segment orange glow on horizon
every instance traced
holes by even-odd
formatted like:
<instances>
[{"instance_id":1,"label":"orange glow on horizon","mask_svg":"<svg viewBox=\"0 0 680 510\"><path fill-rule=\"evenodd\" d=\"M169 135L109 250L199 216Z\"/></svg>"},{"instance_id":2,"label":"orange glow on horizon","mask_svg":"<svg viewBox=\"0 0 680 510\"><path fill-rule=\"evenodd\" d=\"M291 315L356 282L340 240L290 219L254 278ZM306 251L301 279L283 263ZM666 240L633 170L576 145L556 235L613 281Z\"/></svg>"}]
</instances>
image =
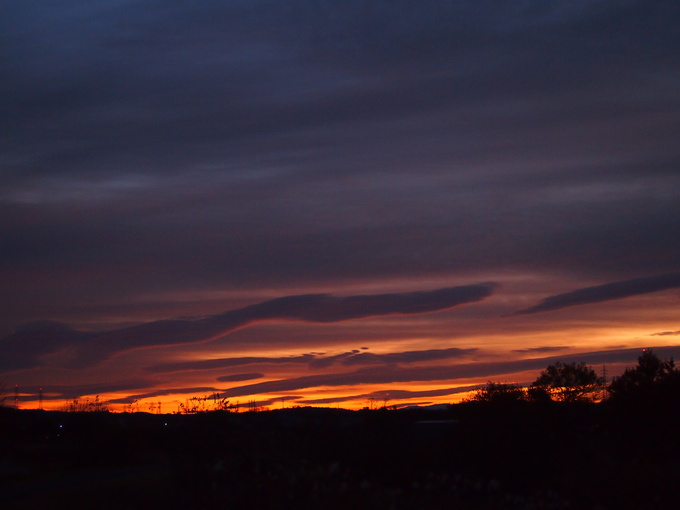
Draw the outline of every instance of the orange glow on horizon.
<instances>
[{"instance_id":1,"label":"orange glow on horizon","mask_svg":"<svg viewBox=\"0 0 680 510\"><path fill-rule=\"evenodd\" d=\"M635 350L647 347L676 347L680 340L676 315L665 309L651 321L651 309L642 310L632 321L629 306L604 318L585 313L565 320L563 314L534 318L502 319L477 325L477 330L464 326L461 331L451 330L449 311L421 317L372 318L329 324L312 324L300 322L274 322L258 325L238 332L236 341L202 345L151 348L125 353L81 374L115 386L116 377L123 368L143 368L158 362L176 363L251 357L265 360L216 368L190 369L150 375L140 370L148 385L131 390L99 393L100 403L113 412L158 412L175 413L193 397L204 398L214 390L198 390L194 393L181 392L180 388L212 388L222 396L231 390L247 393L227 400L242 411L254 406L271 409L296 406L335 407L357 410L387 402L387 406L427 405L457 403L469 396L472 391L462 389L494 382L530 383L552 359L630 349L630 360L607 363L608 375L613 377L635 363ZM60 398L44 380L29 393L23 389L31 385L21 380L15 387L19 409L39 409L41 391L44 410L66 410L75 400ZM373 373L388 374L390 370L407 372L407 377L397 382L324 385L324 375L333 376L344 382L357 374L371 381ZM408 353L458 349L465 351L447 358L408 358ZM56 371L54 386L66 386L73 381L73 373ZM344 363L342 356L353 351L371 356L358 363ZM498 372L475 376L475 366L499 366ZM79 405L92 405L98 393L88 393L77 398ZM544 366L534 363L527 370L521 362L546 359ZM134 395L162 394L127 403ZM263 391L274 387L286 387L286 380L291 380L290 390ZM218 377L252 376L218 383ZM12 395L6 394L5 405L13 406ZM593 368L599 371L603 363L593 363ZM265 339L262 343L252 342L261 336ZM406 334L399 335L400 327L406 328ZM432 377L428 369L438 369ZM412 372L414 380L406 380Z\"/></svg>"}]
</instances>

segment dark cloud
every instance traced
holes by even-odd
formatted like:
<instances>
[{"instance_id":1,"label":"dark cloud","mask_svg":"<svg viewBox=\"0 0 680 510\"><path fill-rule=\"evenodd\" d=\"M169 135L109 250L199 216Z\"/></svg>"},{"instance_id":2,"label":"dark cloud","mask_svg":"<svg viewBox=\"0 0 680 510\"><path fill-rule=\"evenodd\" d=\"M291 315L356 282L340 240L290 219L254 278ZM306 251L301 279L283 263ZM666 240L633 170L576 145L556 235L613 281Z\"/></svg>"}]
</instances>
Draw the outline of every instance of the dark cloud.
<instances>
[{"instance_id":1,"label":"dark cloud","mask_svg":"<svg viewBox=\"0 0 680 510\"><path fill-rule=\"evenodd\" d=\"M12 334L0 340L0 351L3 355L0 359L0 370L16 370L35 367L40 364L40 357L47 354L56 352L63 348L86 342L93 337L92 333L78 331L66 325L51 321L40 321L21 326Z\"/></svg>"},{"instance_id":2,"label":"dark cloud","mask_svg":"<svg viewBox=\"0 0 680 510\"><path fill-rule=\"evenodd\" d=\"M529 348L519 349L514 349L513 352L524 354L542 354L559 351L571 349L571 347L567 346L542 346L540 347Z\"/></svg>"},{"instance_id":3,"label":"dark cloud","mask_svg":"<svg viewBox=\"0 0 680 510\"><path fill-rule=\"evenodd\" d=\"M306 295L282 297L217 315L193 320L164 320L112 331L97 333L83 333L63 325L51 323L40 323L25 327L2 339L1 345L4 351L12 355L5 357L5 370L38 366L44 363L44 356L66 350L67 361L63 363L73 368L87 367L121 352L148 347L195 343L209 341L256 322L271 320L292 320L321 323L337 322L362 318L397 314L408 315L448 309L463 304L477 302L491 295L495 285L486 283L426 291L404 293L334 297L326 295ZM221 363L225 366L223 361L203 362L207 366ZM228 366L238 366L230 363L244 363L237 360L226 362Z\"/></svg>"},{"instance_id":4,"label":"dark cloud","mask_svg":"<svg viewBox=\"0 0 680 510\"><path fill-rule=\"evenodd\" d=\"M355 348L354 350L335 355L329 356L316 355L314 359L309 362L309 367L313 369L321 369L329 367L337 363L346 363L348 359L355 357L361 352Z\"/></svg>"},{"instance_id":5,"label":"dark cloud","mask_svg":"<svg viewBox=\"0 0 680 510\"><path fill-rule=\"evenodd\" d=\"M671 289L680 288L680 273L671 273L622 281L585 288L574 291L545 298L542 302L535 306L515 312L513 315L529 314L557 310L568 307L602 302Z\"/></svg>"},{"instance_id":6,"label":"dark cloud","mask_svg":"<svg viewBox=\"0 0 680 510\"><path fill-rule=\"evenodd\" d=\"M386 364L408 364L420 362L441 360L464 357L478 351L474 348L465 349L455 348L450 348L446 349L436 349L379 354L365 352L348 357L342 360L342 364L346 366L359 365Z\"/></svg>"},{"instance_id":7,"label":"dark cloud","mask_svg":"<svg viewBox=\"0 0 680 510\"><path fill-rule=\"evenodd\" d=\"M675 336L680 335L680 330L678 331L668 331L655 333L650 336Z\"/></svg>"},{"instance_id":8,"label":"dark cloud","mask_svg":"<svg viewBox=\"0 0 680 510\"><path fill-rule=\"evenodd\" d=\"M452 348L446 349L435 349L412 351L398 352L379 354L355 350L337 355L324 357L317 357L309 363L310 368L318 369L327 367L337 363L346 366L383 364L387 365L408 364L420 362L433 361L464 357L478 351L473 348L468 349Z\"/></svg>"},{"instance_id":9,"label":"dark cloud","mask_svg":"<svg viewBox=\"0 0 680 510\"><path fill-rule=\"evenodd\" d=\"M448 348L378 354L363 352L357 349L335 355L326 356L319 353L307 353L295 356L269 357L240 357L156 364L148 367L147 371L154 373L160 373L201 370L210 370L256 364L270 364L274 365L285 364L305 364L311 369L323 369L338 364L345 366L382 364L386 365L403 364L459 358L475 353L477 349ZM227 381L229 376L217 378L221 381Z\"/></svg>"},{"instance_id":10,"label":"dark cloud","mask_svg":"<svg viewBox=\"0 0 680 510\"><path fill-rule=\"evenodd\" d=\"M255 364L268 364L313 363L316 355L308 354L298 356L270 357L261 356L259 357L247 357L219 358L207 360L203 360L182 362L172 362L153 365L146 369L150 372L160 373L203 370L210 370L224 368L229 368Z\"/></svg>"},{"instance_id":11,"label":"dark cloud","mask_svg":"<svg viewBox=\"0 0 680 510\"><path fill-rule=\"evenodd\" d=\"M218 377L217 380L221 382L237 382L249 380L258 379L264 377L264 374L255 372L249 373L236 374L225 376Z\"/></svg>"}]
</instances>

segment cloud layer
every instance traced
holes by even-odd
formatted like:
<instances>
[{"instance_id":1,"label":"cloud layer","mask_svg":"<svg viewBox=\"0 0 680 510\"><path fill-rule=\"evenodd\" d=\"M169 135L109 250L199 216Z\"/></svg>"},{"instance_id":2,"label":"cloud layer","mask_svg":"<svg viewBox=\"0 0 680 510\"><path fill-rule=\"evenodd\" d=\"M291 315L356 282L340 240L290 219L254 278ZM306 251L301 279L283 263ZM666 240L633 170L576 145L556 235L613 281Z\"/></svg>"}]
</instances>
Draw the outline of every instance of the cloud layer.
<instances>
[{"instance_id":1,"label":"cloud layer","mask_svg":"<svg viewBox=\"0 0 680 510\"><path fill-rule=\"evenodd\" d=\"M680 273L671 273L658 275L615 282L597 286L589 287L566 293L553 296L546 298L539 304L529 308L515 312L514 315L520 315L551 311L573 306L592 304L620 299L633 296L640 295L672 289L680 288Z\"/></svg>"},{"instance_id":2,"label":"cloud layer","mask_svg":"<svg viewBox=\"0 0 680 510\"><path fill-rule=\"evenodd\" d=\"M53 5L46 2L4 2L0 19L2 70L0 77L0 162L0 368L13 385L86 383L85 378L161 378L177 359L225 358L193 366L207 376L220 362L226 378L237 358L267 359L268 370L253 366L238 372L276 378L277 369L301 369L300 377L353 368L398 373L419 355L421 365L456 361L456 349L507 348L511 359L568 344L575 321L592 324L587 341L600 341L613 331L677 332L675 295L660 290L676 288L680 269L680 77L680 7L677 2L640 0L407 1L391 0L200 2L128 2L61 0ZM494 298L448 314L363 324L332 325L352 319L425 313L485 299ZM642 318L620 314L621 298L654 292L655 306ZM177 365L173 387L202 388L212 384ZM316 353L291 363L253 345L285 347L277 352ZM261 321L288 321L285 327L234 332ZM209 341L230 334L228 355ZM525 296L552 296L526 309ZM540 314L580 305L572 314ZM452 287L486 280L500 282L497 289L486 284ZM517 309L523 320L501 319ZM628 337L606 345L631 344Z\"/></svg>"},{"instance_id":3,"label":"cloud layer","mask_svg":"<svg viewBox=\"0 0 680 510\"><path fill-rule=\"evenodd\" d=\"M290 4L261 0L245 3L143 5L132 10L108 1L83 9L80 1L64 0L58 10L16 1L3 8L2 138L3 184L0 194L0 299L7 306L0 320L0 335L41 317L69 323L118 317L121 311L139 321L152 305L157 316L174 316L175 301L159 303L159 296L276 289L279 295L290 295L290 286L333 292L338 283L439 277L448 280L481 273L567 270L574 278L622 280L641 274L678 271L680 225L677 73L680 50L672 3L635 1L493 3L433 1L424 6L390 1L323 3L305 0Z\"/></svg>"},{"instance_id":4,"label":"cloud layer","mask_svg":"<svg viewBox=\"0 0 680 510\"><path fill-rule=\"evenodd\" d=\"M34 367L44 363L46 355L66 351L61 363L72 368L84 368L100 362L118 353L142 348L206 342L257 322L272 320L287 320L322 323L337 322L376 316L418 314L449 309L456 306L481 301L492 294L495 285L490 283L479 284L416 292L338 297L323 295L307 295L282 297L217 315L193 320L164 320L106 332L81 332L64 325L50 322L35 323L24 327L0 341L3 356L4 370L9 370ZM203 362L209 364L219 362Z\"/></svg>"}]
</instances>

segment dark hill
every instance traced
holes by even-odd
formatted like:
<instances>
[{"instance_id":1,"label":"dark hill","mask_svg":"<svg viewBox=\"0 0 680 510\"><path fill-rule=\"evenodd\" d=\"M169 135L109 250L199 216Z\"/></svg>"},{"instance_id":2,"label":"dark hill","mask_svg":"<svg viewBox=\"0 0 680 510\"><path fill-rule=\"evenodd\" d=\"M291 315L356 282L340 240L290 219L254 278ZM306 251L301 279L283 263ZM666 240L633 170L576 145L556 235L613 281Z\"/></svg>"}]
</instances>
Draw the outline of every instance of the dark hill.
<instances>
[{"instance_id":1,"label":"dark hill","mask_svg":"<svg viewBox=\"0 0 680 510\"><path fill-rule=\"evenodd\" d=\"M216 412L194 415L172 415L46 412L0 408L0 486L4 508L177 508L302 509L459 508L466 509L563 508L606 509L654 507L674 500L674 484L680 475L678 430L680 423L675 407L657 408L653 416L631 406L517 403L511 405L461 404L442 410L357 411L303 408L253 413Z\"/></svg>"}]
</instances>

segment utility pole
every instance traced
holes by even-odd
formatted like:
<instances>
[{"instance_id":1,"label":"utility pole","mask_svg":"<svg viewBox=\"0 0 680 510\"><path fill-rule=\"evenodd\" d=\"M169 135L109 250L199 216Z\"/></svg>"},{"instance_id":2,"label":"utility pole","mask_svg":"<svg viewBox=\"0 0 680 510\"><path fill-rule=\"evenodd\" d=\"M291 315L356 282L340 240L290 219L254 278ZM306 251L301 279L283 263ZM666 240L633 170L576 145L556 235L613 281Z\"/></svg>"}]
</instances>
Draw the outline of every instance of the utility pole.
<instances>
[{"instance_id":1,"label":"utility pole","mask_svg":"<svg viewBox=\"0 0 680 510\"><path fill-rule=\"evenodd\" d=\"M18 385L19 384L15 385L15 409L18 409Z\"/></svg>"},{"instance_id":2,"label":"utility pole","mask_svg":"<svg viewBox=\"0 0 680 510\"><path fill-rule=\"evenodd\" d=\"M39 389L39 410L42 410L43 408L43 391L42 387L40 388Z\"/></svg>"}]
</instances>

